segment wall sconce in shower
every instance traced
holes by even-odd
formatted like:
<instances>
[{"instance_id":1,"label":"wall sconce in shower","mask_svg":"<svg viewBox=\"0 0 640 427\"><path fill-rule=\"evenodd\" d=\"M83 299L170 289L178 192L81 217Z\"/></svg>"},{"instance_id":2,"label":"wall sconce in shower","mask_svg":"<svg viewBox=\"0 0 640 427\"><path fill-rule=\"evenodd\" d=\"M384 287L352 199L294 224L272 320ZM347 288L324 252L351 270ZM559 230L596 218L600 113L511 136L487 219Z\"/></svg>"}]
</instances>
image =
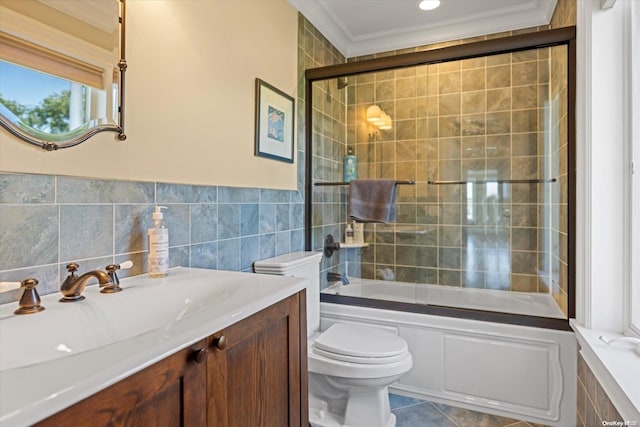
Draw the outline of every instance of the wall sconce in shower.
<instances>
[{"instance_id":1,"label":"wall sconce in shower","mask_svg":"<svg viewBox=\"0 0 640 427\"><path fill-rule=\"evenodd\" d=\"M383 130L388 130L392 128L392 121L391 117L387 114L378 106L374 104L368 107L366 112L366 116L367 120L371 125L375 126L376 129L369 133L369 141L374 140L377 135L379 135L377 131L378 129Z\"/></svg>"},{"instance_id":2,"label":"wall sconce in shower","mask_svg":"<svg viewBox=\"0 0 640 427\"><path fill-rule=\"evenodd\" d=\"M385 113L383 113L381 118L382 122L378 124L378 128L382 130L387 130L392 128L392 120L390 116Z\"/></svg>"}]
</instances>

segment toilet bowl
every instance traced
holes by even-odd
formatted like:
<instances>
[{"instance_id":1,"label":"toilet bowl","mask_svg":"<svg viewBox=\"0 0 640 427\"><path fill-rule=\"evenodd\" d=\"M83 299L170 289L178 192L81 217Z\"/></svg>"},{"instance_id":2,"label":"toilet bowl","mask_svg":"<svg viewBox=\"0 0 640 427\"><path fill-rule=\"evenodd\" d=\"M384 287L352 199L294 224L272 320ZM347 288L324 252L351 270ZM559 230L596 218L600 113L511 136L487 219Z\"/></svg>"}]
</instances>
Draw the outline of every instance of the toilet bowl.
<instances>
[{"instance_id":1,"label":"toilet bowl","mask_svg":"<svg viewBox=\"0 0 640 427\"><path fill-rule=\"evenodd\" d=\"M322 252L296 252L254 263L254 272L261 274L276 274L307 278L310 282L307 292L307 317L309 388L309 414L311 427L395 427L395 417L390 410L388 395L388 386L397 380L412 367L412 358L406 342L397 335L381 328L350 323L335 323L324 331L320 332L319 268Z\"/></svg>"},{"instance_id":2,"label":"toilet bowl","mask_svg":"<svg viewBox=\"0 0 640 427\"><path fill-rule=\"evenodd\" d=\"M343 323L335 323L324 332L315 334L309 342L308 355L309 383L310 391L320 402L320 407L310 406L310 422L313 427L351 426L356 427L363 426L395 427L395 417L390 411L387 386L398 380L412 365L412 358L405 341L393 333L375 327ZM331 419L327 422L327 413L335 417L338 424ZM321 404L325 398L326 408Z\"/></svg>"}]
</instances>

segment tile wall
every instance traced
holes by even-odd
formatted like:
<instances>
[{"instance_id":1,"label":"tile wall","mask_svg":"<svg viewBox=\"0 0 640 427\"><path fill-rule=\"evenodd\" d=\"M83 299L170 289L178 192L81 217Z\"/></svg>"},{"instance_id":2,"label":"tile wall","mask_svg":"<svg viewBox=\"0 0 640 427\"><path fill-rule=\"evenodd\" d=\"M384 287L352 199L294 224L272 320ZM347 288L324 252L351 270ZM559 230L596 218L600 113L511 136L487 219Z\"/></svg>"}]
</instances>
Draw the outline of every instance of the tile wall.
<instances>
[{"instance_id":1,"label":"tile wall","mask_svg":"<svg viewBox=\"0 0 640 427\"><path fill-rule=\"evenodd\" d=\"M314 84L313 95L313 144L312 148L313 164L312 176L314 182L342 180L342 159L346 153L344 141L346 113L346 88L340 88L336 79ZM322 250L325 235L331 234L337 239L341 239L341 231L344 227L346 212L344 189L337 187L314 187L312 194L313 211L312 222L312 250ZM299 69L304 77L304 69L338 64L346 62L345 58L310 22L300 15L299 28L304 45L299 47L302 51L304 46L304 55L299 57ZM321 286L326 287L326 271L340 271L340 253L336 253L332 258L324 257L321 266ZM299 91L299 112L304 112L303 108L306 97L304 95L304 79L301 77ZM304 127L299 135L299 141L304 140Z\"/></svg>"},{"instance_id":2,"label":"tile wall","mask_svg":"<svg viewBox=\"0 0 640 427\"><path fill-rule=\"evenodd\" d=\"M155 204L166 206L165 219L170 232L170 265L238 271L250 271L255 260L304 249L304 207L302 195L297 191L188 185L154 182L122 181L60 176L2 173L0 179L0 281L16 281L31 277L39 279L39 292L43 295L57 291L61 280L66 276L66 264L78 261L82 272L131 259L135 267L121 273L122 277L146 272L147 249L146 230L152 226L151 215ZM15 301L19 296L20 291L0 294L1 302Z\"/></svg>"},{"instance_id":3,"label":"tile wall","mask_svg":"<svg viewBox=\"0 0 640 427\"><path fill-rule=\"evenodd\" d=\"M578 427L583 427L600 426L604 425L603 421L616 422L620 422L616 425L624 425L624 421L604 390L583 358L578 350L577 395L577 411L576 422Z\"/></svg>"},{"instance_id":4,"label":"tile wall","mask_svg":"<svg viewBox=\"0 0 640 427\"><path fill-rule=\"evenodd\" d=\"M397 225L365 226L373 235L373 245L363 251L362 270L364 277L375 277L379 270L392 269L398 281L508 290L538 292L537 260L540 254L537 238L538 186L529 184L509 185L472 184L473 188L463 185L429 185L428 181L457 181L525 179L539 178L537 145L544 137L539 117L548 98L549 66L548 48L361 75L350 88L347 145L353 146L360 161L359 175L364 178L385 178L416 181L415 185L399 186ZM394 125L391 130L375 130L366 122L366 109L375 103L393 117Z\"/></svg>"}]
</instances>

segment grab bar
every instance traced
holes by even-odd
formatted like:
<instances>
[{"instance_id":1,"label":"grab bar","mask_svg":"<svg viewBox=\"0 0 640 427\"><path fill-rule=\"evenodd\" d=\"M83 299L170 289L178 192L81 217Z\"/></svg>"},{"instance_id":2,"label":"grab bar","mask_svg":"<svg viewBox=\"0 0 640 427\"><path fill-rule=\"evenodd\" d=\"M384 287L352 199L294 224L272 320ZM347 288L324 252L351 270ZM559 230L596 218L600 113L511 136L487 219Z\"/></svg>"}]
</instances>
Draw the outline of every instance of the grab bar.
<instances>
[{"instance_id":1,"label":"grab bar","mask_svg":"<svg viewBox=\"0 0 640 427\"><path fill-rule=\"evenodd\" d=\"M313 184L316 186L346 186L350 184L349 182L318 182ZM395 181L396 186L397 185L414 185L416 181L411 181L405 180L407 181Z\"/></svg>"},{"instance_id":2,"label":"grab bar","mask_svg":"<svg viewBox=\"0 0 640 427\"><path fill-rule=\"evenodd\" d=\"M549 179L525 179L503 180L481 180L459 181L427 181L428 184L433 185L445 185L460 184L473 183L478 184L495 183L502 184L506 183L511 184L519 184L542 183L552 183L557 181L556 177Z\"/></svg>"}]
</instances>

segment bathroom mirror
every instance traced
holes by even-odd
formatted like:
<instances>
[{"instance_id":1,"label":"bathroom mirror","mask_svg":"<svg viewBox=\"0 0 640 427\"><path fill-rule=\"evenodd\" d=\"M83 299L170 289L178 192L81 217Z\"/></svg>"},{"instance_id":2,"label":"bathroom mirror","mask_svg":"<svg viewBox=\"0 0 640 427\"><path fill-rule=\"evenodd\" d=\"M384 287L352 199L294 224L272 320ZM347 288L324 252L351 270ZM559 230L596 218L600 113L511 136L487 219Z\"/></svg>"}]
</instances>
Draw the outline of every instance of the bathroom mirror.
<instances>
[{"instance_id":1,"label":"bathroom mirror","mask_svg":"<svg viewBox=\"0 0 640 427\"><path fill-rule=\"evenodd\" d=\"M125 140L124 125L125 19L125 0L0 0L0 110L0 123L8 132L24 141L49 151L75 146L101 132L116 132L118 140Z\"/></svg>"}]
</instances>

